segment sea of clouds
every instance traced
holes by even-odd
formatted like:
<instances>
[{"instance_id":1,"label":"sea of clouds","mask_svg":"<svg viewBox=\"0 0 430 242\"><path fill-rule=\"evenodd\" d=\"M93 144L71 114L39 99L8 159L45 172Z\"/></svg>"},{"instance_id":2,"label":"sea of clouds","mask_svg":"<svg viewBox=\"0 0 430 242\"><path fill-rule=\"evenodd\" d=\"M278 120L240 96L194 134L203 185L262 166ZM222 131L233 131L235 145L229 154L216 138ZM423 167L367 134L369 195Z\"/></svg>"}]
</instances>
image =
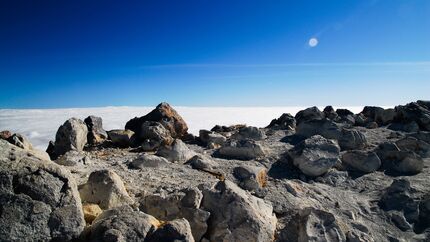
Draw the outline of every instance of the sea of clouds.
<instances>
[{"instance_id":1,"label":"sea of clouds","mask_svg":"<svg viewBox=\"0 0 430 242\"><path fill-rule=\"evenodd\" d=\"M66 120L72 117L83 119L90 115L102 116L104 129L108 130L117 129L123 129L127 121L135 117L139 117L144 115L151 111L154 107L102 107L100 108L80 108L58 109L0 109L0 130L7 130L25 135L35 147L40 149L45 150L50 140L54 140L57 129ZM188 125L190 133L197 135L200 129L210 129L217 124L223 125L244 124L252 126L263 127L267 126L273 118L277 118L283 113L289 113L294 115L305 107L174 107L184 119ZM363 107L342 107L350 110L355 113L360 112Z\"/></svg>"}]
</instances>

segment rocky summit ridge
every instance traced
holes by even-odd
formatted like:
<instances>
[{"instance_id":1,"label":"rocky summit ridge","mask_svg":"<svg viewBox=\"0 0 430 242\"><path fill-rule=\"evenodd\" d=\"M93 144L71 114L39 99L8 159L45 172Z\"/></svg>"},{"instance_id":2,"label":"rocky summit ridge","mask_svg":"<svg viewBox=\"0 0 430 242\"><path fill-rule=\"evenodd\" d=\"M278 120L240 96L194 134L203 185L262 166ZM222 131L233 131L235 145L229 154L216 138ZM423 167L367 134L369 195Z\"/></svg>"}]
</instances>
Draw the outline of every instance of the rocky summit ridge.
<instances>
[{"instance_id":1,"label":"rocky summit ridge","mask_svg":"<svg viewBox=\"0 0 430 242\"><path fill-rule=\"evenodd\" d=\"M322 241L377 242L430 241L430 101L417 101L390 109L368 106L358 114L328 106L323 110L313 107L298 112L295 116L285 113L263 128L242 125L224 126L217 125L210 130L201 130L198 136L190 135L185 121L168 103L161 103L150 113L127 121L124 129L105 131L100 117L90 116L83 120L71 117L59 127L54 141L50 142L46 152L34 149L26 137L6 131L0 132L0 241L183 241L214 242L247 241L264 242L268 241L287 242Z\"/></svg>"}]
</instances>

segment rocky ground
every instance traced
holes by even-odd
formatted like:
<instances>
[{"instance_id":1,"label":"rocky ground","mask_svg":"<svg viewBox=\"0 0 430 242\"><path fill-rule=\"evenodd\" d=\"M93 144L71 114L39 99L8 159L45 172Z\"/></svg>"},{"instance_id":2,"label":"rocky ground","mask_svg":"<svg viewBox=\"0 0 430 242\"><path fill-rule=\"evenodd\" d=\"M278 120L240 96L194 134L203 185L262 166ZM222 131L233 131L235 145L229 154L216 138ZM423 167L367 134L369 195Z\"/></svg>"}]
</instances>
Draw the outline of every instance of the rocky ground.
<instances>
[{"instance_id":1,"label":"rocky ground","mask_svg":"<svg viewBox=\"0 0 430 242\"><path fill-rule=\"evenodd\" d=\"M390 241L430 241L430 102L419 101L390 109L367 107L359 114L327 107L322 111L313 106L294 115L284 114L263 128L238 125L227 127L218 125L211 130L201 130L198 138L187 133L187 124L176 111L165 102L144 116L130 120L123 130L104 131L101 118L92 116L84 120L70 118L58 129L55 141L51 142L46 152L35 150L24 136L6 131L0 132L0 241L292 241Z\"/></svg>"}]
</instances>

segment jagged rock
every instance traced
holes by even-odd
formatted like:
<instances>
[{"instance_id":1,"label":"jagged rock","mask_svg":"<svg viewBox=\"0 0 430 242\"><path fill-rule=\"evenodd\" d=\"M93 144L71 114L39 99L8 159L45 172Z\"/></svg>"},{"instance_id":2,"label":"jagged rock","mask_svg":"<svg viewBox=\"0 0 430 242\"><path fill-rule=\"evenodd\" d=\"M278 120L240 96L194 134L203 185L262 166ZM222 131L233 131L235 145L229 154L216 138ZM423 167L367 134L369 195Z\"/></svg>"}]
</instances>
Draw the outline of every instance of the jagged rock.
<instances>
[{"instance_id":1,"label":"jagged rock","mask_svg":"<svg viewBox=\"0 0 430 242\"><path fill-rule=\"evenodd\" d=\"M395 109L389 108L390 109L385 109L380 115L379 117L377 114L376 119L376 121L382 123L380 124L386 125L394 121L395 118L397 114L396 113Z\"/></svg>"},{"instance_id":2,"label":"jagged rock","mask_svg":"<svg viewBox=\"0 0 430 242\"><path fill-rule=\"evenodd\" d=\"M405 179L398 179L393 181L391 185L387 188L380 200L379 204L381 208L387 211L395 210L398 211L402 211L404 216L408 222L414 223L418 220L419 216L419 205L410 195L411 191L410 182Z\"/></svg>"},{"instance_id":3,"label":"jagged rock","mask_svg":"<svg viewBox=\"0 0 430 242\"><path fill-rule=\"evenodd\" d=\"M418 102L414 102L407 104L403 106L396 106L395 109L397 115L396 116L395 120L401 123L404 123L415 122L419 125L420 129L426 131L430 131L430 112L429 108L424 104L427 102L419 101Z\"/></svg>"},{"instance_id":4,"label":"jagged rock","mask_svg":"<svg viewBox=\"0 0 430 242\"><path fill-rule=\"evenodd\" d=\"M273 241L277 221L276 217L273 213L273 208L269 203L259 198L253 196L240 188L230 181L224 180L217 183L213 188L204 190L203 195L202 208L212 213L208 223L210 229L207 234L209 241L248 241L252 242L263 241Z\"/></svg>"},{"instance_id":5,"label":"jagged rock","mask_svg":"<svg viewBox=\"0 0 430 242\"><path fill-rule=\"evenodd\" d=\"M208 147L220 148L221 144L222 146L227 139L227 138L221 134L211 131L204 130L200 130L199 133L199 138L202 143Z\"/></svg>"},{"instance_id":6,"label":"jagged rock","mask_svg":"<svg viewBox=\"0 0 430 242\"><path fill-rule=\"evenodd\" d=\"M140 210L144 212L152 215L162 220L171 220L181 218L185 218L190 224L192 233L195 240L199 242L208 229L207 220L209 219L210 213L199 208L202 200L203 195L200 190L193 188L190 188L179 191L167 195L157 194L145 196L140 202Z\"/></svg>"},{"instance_id":7,"label":"jagged rock","mask_svg":"<svg viewBox=\"0 0 430 242\"><path fill-rule=\"evenodd\" d=\"M12 135L6 140L10 143L23 149L27 150L31 150L33 149L32 145L25 136L16 133Z\"/></svg>"},{"instance_id":8,"label":"jagged rock","mask_svg":"<svg viewBox=\"0 0 430 242\"><path fill-rule=\"evenodd\" d=\"M421 131L414 133L408 135L411 137L413 137L421 141L423 141L429 144L430 144L430 132L425 131Z\"/></svg>"},{"instance_id":9,"label":"jagged rock","mask_svg":"<svg viewBox=\"0 0 430 242\"><path fill-rule=\"evenodd\" d=\"M138 134L142 133L141 132L141 128L143 123L147 121L152 121L161 123L166 129L170 131L171 136L174 138L180 138L187 134L188 129L187 125L181 116L167 103L160 103L156 108L146 115L139 118L135 118L128 121L124 129L129 129L133 131Z\"/></svg>"},{"instance_id":10,"label":"jagged rock","mask_svg":"<svg viewBox=\"0 0 430 242\"><path fill-rule=\"evenodd\" d=\"M324 114L326 118L332 120L336 120L338 118L338 114L337 114L332 106L326 106L323 111Z\"/></svg>"},{"instance_id":11,"label":"jagged rock","mask_svg":"<svg viewBox=\"0 0 430 242\"><path fill-rule=\"evenodd\" d=\"M304 209L299 212L297 220L296 220L298 224L297 233L298 236L297 241L304 241L327 242L325 241L337 242L346 241L346 237L345 233L342 229L342 224L338 220L332 213L322 210L314 208L309 207Z\"/></svg>"},{"instance_id":12,"label":"jagged rock","mask_svg":"<svg viewBox=\"0 0 430 242\"><path fill-rule=\"evenodd\" d=\"M340 149L336 141L326 139L319 135L315 135L301 142L288 152L289 155L293 161L293 164L299 168L305 175L312 176L319 176L325 173L336 164L340 163L339 156Z\"/></svg>"},{"instance_id":13,"label":"jagged rock","mask_svg":"<svg viewBox=\"0 0 430 242\"><path fill-rule=\"evenodd\" d=\"M340 122L348 124L353 125L355 124L355 120L354 113L347 109L337 109L336 112L338 115L336 122Z\"/></svg>"},{"instance_id":14,"label":"jagged rock","mask_svg":"<svg viewBox=\"0 0 430 242\"><path fill-rule=\"evenodd\" d=\"M12 134L11 132L7 130L2 130L4 131L0 131L0 139L6 140L13 135Z\"/></svg>"},{"instance_id":15,"label":"jagged rock","mask_svg":"<svg viewBox=\"0 0 430 242\"><path fill-rule=\"evenodd\" d=\"M130 167L137 169L144 169L147 167L153 167L153 168L166 166L170 163L166 158L155 155L149 154L144 153L129 163Z\"/></svg>"},{"instance_id":16,"label":"jagged rock","mask_svg":"<svg viewBox=\"0 0 430 242\"><path fill-rule=\"evenodd\" d=\"M363 113L359 113L354 115L355 123L356 126L363 126L363 127L367 126L368 122L368 119Z\"/></svg>"},{"instance_id":17,"label":"jagged rock","mask_svg":"<svg viewBox=\"0 0 430 242\"><path fill-rule=\"evenodd\" d=\"M105 211L96 218L93 223L85 232L83 236L86 241L94 242L105 241L121 242L126 241L144 241L147 236L155 231L160 224L158 220L152 216L139 211L134 210L128 206L124 206Z\"/></svg>"},{"instance_id":18,"label":"jagged rock","mask_svg":"<svg viewBox=\"0 0 430 242\"><path fill-rule=\"evenodd\" d=\"M119 147L129 147L133 145L134 141L134 132L130 130L122 130L118 129L116 130L112 130L108 131L108 135L114 146Z\"/></svg>"},{"instance_id":19,"label":"jagged rock","mask_svg":"<svg viewBox=\"0 0 430 242\"><path fill-rule=\"evenodd\" d=\"M366 173L370 173L376 171L381 165L381 161L375 152L370 152L355 150L353 151L348 151L342 155L342 162L347 165L348 168L357 171Z\"/></svg>"},{"instance_id":20,"label":"jagged rock","mask_svg":"<svg viewBox=\"0 0 430 242\"><path fill-rule=\"evenodd\" d=\"M297 125L296 131L296 135L302 136L303 137L308 138L315 135L320 135L328 139L338 139L341 137L342 133L341 128L339 125L332 121L327 119L317 119L315 120L311 120L302 122Z\"/></svg>"},{"instance_id":21,"label":"jagged rock","mask_svg":"<svg viewBox=\"0 0 430 242\"><path fill-rule=\"evenodd\" d=\"M304 110L299 111L295 116L296 122L298 124L305 121L316 120L324 119L325 117L324 113L319 110L318 108L314 106L315 107L311 107Z\"/></svg>"},{"instance_id":22,"label":"jagged rock","mask_svg":"<svg viewBox=\"0 0 430 242\"><path fill-rule=\"evenodd\" d=\"M231 137L232 139L241 140L247 139L256 140L261 140L267 137L266 136L264 132L264 131L256 127L250 126L245 126L247 127L240 128L237 133L233 134Z\"/></svg>"},{"instance_id":23,"label":"jagged rock","mask_svg":"<svg viewBox=\"0 0 430 242\"><path fill-rule=\"evenodd\" d=\"M411 151L416 153L423 157L428 157L430 154L430 146L427 142L423 141L411 136L409 136L401 139L395 142L395 143L400 150Z\"/></svg>"},{"instance_id":24,"label":"jagged rock","mask_svg":"<svg viewBox=\"0 0 430 242\"><path fill-rule=\"evenodd\" d=\"M239 180L239 186L244 189L246 190L253 191L264 188L266 186L267 182L267 171L264 167L260 167L245 165L240 165L242 166L235 167L233 171L234 176Z\"/></svg>"},{"instance_id":25,"label":"jagged rock","mask_svg":"<svg viewBox=\"0 0 430 242\"><path fill-rule=\"evenodd\" d=\"M277 119L273 119L271 122L267 127L268 128L280 130L295 130L296 126L296 122L295 117L288 113L284 113Z\"/></svg>"},{"instance_id":26,"label":"jagged rock","mask_svg":"<svg viewBox=\"0 0 430 242\"><path fill-rule=\"evenodd\" d=\"M337 109L336 112L338 115L339 116L350 116L348 115L353 116L354 114L354 113L347 109Z\"/></svg>"},{"instance_id":27,"label":"jagged rock","mask_svg":"<svg viewBox=\"0 0 430 242\"><path fill-rule=\"evenodd\" d=\"M338 140L339 146L340 146L342 150L350 150L361 149L367 146L367 141L366 137L361 131L349 129L342 129L341 135L340 136Z\"/></svg>"},{"instance_id":28,"label":"jagged rock","mask_svg":"<svg viewBox=\"0 0 430 242\"><path fill-rule=\"evenodd\" d=\"M159 148L156 154L163 157L172 162L178 162L183 163L187 161L192 158L195 154L195 152L191 151L185 143L184 143L179 139L175 139L171 146L163 146Z\"/></svg>"},{"instance_id":29,"label":"jagged rock","mask_svg":"<svg viewBox=\"0 0 430 242\"><path fill-rule=\"evenodd\" d=\"M85 223L81 205L81 200L78 193L75 181L69 172L52 162L39 159L33 156L27 151L12 145L2 139L0 142L0 241L68 241L77 238L84 228Z\"/></svg>"},{"instance_id":30,"label":"jagged rock","mask_svg":"<svg viewBox=\"0 0 430 242\"><path fill-rule=\"evenodd\" d=\"M70 166L85 165L89 163L90 162L90 158L85 155L85 153L74 150L66 152L64 155L63 155L57 158L57 160L55 160L55 163L65 166Z\"/></svg>"},{"instance_id":31,"label":"jagged rock","mask_svg":"<svg viewBox=\"0 0 430 242\"><path fill-rule=\"evenodd\" d=\"M224 126L216 125L209 131L211 131L219 133L228 133L236 131L243 127L246 127L246 125L242 124L237 124L239 125Z\"/></svg>"},{"instance_id":32,"label":"jagged rock","mask_svg":"<svg viewBox=\"0 0 430 242\"><path fill-rule=\"evenodd\" d=\"M150 242L161 242L159 241L168 242L193 242L195 241L192 235L190 225L186 219L182 218L181 219L177 219L168 222L164 224L153 233L149 235L145 241Z\"/></svg>"},{"instance_id":33,"label":"jagged rock","mask_svg":"<svg viewBox=\"0 0 430 242\"><path fill-rule=\"evenodd\" d=\"M79 191L81 198L83 202L92 203L98 204L102 209L108 209L128 204L132 204L134 202L127 192L125 188L124 184L119 176L115 172L108 170L100 170L91 173L86 184L84 184L79 187Z\"/></svg>"},{"instance_id":34,"label":"jagged rock","mask_svg":"<svg viewBox=\"0 0 430 242\"><path fill-rule=\"evenodd\" d=\"M218 151L218 155L227 158L231 159L248 160L259 158L265 156L265 150L262 145L253 140L228 140Z\"/></svg>"},{"instance_id":35,"label":"jagged rock","mask_svg":"<svg viewBox=\"0 0 430 242\"><path fill-rule=\"evenodd\" d=\"M162 124L158 122L153 122L147 121L142 124L140 131L139 138L142 144L141 146L144 151L152 151L157 149L161 146L168 146L172 144L173 140L169 130L166 129Z\"/></svg>"},{"instance_id":36,"label":"jagged rock","mask_svg":"<svg viewBox=\"0 0 430 242\"><path fill-rule=\"evenodd\" d=\"M102 122L102 118L100 117L93 116L89 116L83 121L86 123L88 130L87 139L88 143L93 145L95 144L99 144L106 140L108 137L107 133L103 128Z\"/></svg>"},{"instance_id":37,"label":"jagged rock","mask_svg":"<svg viewBox=\"0 0 430 242\"><path fill-rule=\"evenodd\" d=\"M381 160L385 169L391 171L393 171L402 174L408 175L420 173L423 168L424 162L421 157L420 157L412 151L402 150L394 143L385 142L379 145L379 146L376 150L377 155Z\"/></svg>"},{"instance_id":38,"label":"jagged rock","mask_svg":"<svg viewBox=\"0 0 430 242\"><path fill-rule=\"evenodd\" d=\"M209 158L202 155L196 155L192 157L187 163L189 163L193 169L201 170L203 171L212 172L216 170L218 165L216 162Z\"/></svg>"},{"instance_id":39,"label":"jagged rock","mask_svg":"<svg viewBox=\"0 0 430 242\"><path fill-rule=\"evenodd\" d=\"M87 224L91 224L103 211L101 210L100 206L96 204L86 203L82 205L84 216L85 220Z\"/></svg>"},{"instance_id":40,"label":"jagged rock","mask_svg":"<svg viewBox=\"0 0 430 242\"><path fill-rule=\"evenodd\" d=\"M360 113L363 114L368 120L368 122L372 122L373 121L378 122L378 117L380 117L383 115L384 111L384 109L380 107L370 106L365 106L362 112Z\"/></svg>"},{"instance_id":41,"label":"jagged rock","mask_svg":"<svg viewBox=\"0 0 430 242\"><path fill-rule=\"evenodd\" d=\"M420 232L428 228L430 228L430 197L428 194L427 197L422 200L419 205L419 222L417 223L416 230L418 230L418 232Z\"/></svg>"},{"instance_id":42,"label":"jagged rock","mask_svg":"<svg viewBox=\"0 0 430 242\"><path fill-rule=\"evenodd\" d=\"M75 118L69 118L64 124L60 126L56 134L54 149L54 154L52 154L53 157L57 157L64 154L68 151L73 150L82 151L84 147L87 142L87 136L88 130L86 124L82 120Z\"/></svg>"},{"instance_id":43,"label":"jagged rock","mask_svg":"<svg viewBox=\"0 0 430 242\"><path fill-rule=\"evenodd\" d=\"M389 213L389 217L390 217L392 222L400 229L403 231L407 231L412 229L412 225L408 222L402 213L398 211L390 211Z\"/></svg>"}]
</instances>

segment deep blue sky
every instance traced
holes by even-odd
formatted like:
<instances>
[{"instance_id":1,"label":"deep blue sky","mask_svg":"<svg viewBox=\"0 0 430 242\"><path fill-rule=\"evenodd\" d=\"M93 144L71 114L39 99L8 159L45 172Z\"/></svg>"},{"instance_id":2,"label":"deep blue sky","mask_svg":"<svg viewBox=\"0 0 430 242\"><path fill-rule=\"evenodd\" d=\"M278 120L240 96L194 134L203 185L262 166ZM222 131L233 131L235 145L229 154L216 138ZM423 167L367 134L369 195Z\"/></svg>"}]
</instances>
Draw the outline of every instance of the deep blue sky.
<instances>
[{"instance_id":1,"label":"deep blue sky","mask_svg":"<svg viewBox=\"0 0 430 242\"><path fill-rule=\"evenodd\" d=\"M35 108L154 105L162 101L185 106L252 106L367 105L393 105L420 99L430 99L430 0L358 0L236 1L185 0L123 1L25 1L0 1L0 81L1 85L0 108ZM317 37L318 45L310 48L308 40Z\"/></svg>"}]
</instances>

